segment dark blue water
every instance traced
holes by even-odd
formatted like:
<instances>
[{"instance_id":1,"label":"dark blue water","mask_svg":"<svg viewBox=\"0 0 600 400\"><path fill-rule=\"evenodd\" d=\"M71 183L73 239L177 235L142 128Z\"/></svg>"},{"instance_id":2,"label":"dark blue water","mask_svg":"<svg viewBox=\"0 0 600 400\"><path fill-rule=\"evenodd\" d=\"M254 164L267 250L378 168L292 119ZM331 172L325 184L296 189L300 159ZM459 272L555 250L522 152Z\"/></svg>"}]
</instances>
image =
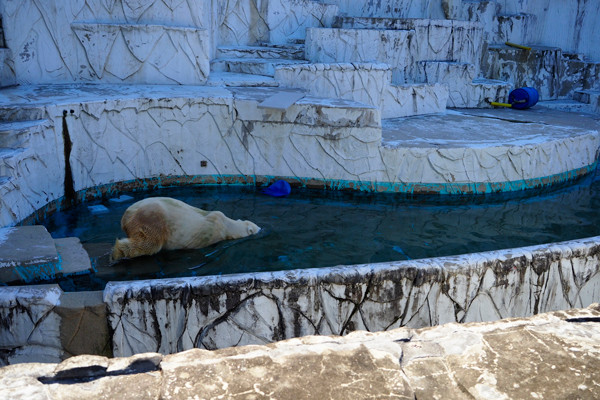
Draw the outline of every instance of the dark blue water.
<instances>
[{"instance_id":1,"label":"dark blue water","mask_svg":"<svg viewBox=\"0 0 600 400\"><path fill-rule=\"evenodd\" d=\"M107 281L238 273L324 267L346 264L369 263L450 255L525 246L600 235L600 180L595 173L573 184L544 191L532 191L509 195L451 196L416 196L295 189L288 198L271 198L252 187L228 186L213 186L165 189L142 193L129 193L134 199L125 203L114 203L109 199L80 205L72 209L55 213L42 222L54 237L78 236L93 258L96 268L94 274L59 281L64 290L87 290L103 288ZM220 210L233 219L249 219L264 229L257 235L239 240L222 242L204 249L162 252L157 255L122 261L109 266L108 255L116 237L125 237L120 230L120 218L127 207L137 200L150 196L170 196L207 210ZM87 207L101 203L111 210L108 214L93 214Z\"/></svg>"}]
</instances>

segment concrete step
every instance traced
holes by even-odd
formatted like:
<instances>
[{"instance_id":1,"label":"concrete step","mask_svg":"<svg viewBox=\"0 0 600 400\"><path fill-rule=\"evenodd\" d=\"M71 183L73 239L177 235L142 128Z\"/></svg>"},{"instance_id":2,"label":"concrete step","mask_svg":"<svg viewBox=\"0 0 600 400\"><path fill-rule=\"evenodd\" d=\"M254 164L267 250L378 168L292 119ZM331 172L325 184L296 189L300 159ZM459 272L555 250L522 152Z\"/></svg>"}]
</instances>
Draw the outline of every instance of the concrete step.
<instances>
[{"instance_id":1,"label":"concrete step","mask_svg":"<svg viewBox=\"0 0 600 400\"><path fill-rule=\"evenodd\" d=\"M474 63L477 59L483 43L483 27L479 22L439 19L413 18L384 18L350 17L341 16L334 19L334 27L346 29L402 30L407 31L414 31L415 51L413 58L417 61L424 60L449 60L462 61Z\"/></svg>"},{"instance_id":2,"label":"concrete step","mask_svg":"<svg viewBox=\"0 0 600 400\"><path fill-rule=\"evenodd\" d=\"M569 99L559 99L555 100L537 102L539 106L554 110L564 111L565 112L582 113L591 114L596 113L595 109L591 104L575 100Z\"/></svg>"},{"instance_id":3,"label":"concrete step","mask_svg":"<svg viewBox=\"0 0 600 400\"><path fill-rule=\"evenodd\" d=\"M92 271L92 267L90 257L80 242L79 238L73 237L68 237L66 238L54 239L54 243L61 260L60 268L56 275L68 276L84 274Z\"/></svg>"},{"instance_id":4,"label":"concrete step","mask_svg":"<svg viewBox=\"0 0 600 400\"><path fill-rule=\"evenodd\" d=\"M522 14L498 15L494 18L491 31L490 32L489 42L499 44L507 41L528 46L530 46L535 34L536 25L536 16L531 14Z\"/></svg>"},{"instance_id":5,"label":"concrete step","mask_svg":"<svg viewBox=\"0 0 600 400\"><path fill-rule=\"evenodd\" d=\"M579 90L574 92L574 100L593 106L597 111L600 104L600 90Z\"/></svg>"},{"instance_id":6,"label":"concrete step","mask_svg":"<svg viewBox=\"0 0 600 400\"><path fill-rule=\"evenodd\" d=\"M231 72L216 72L212 71L205 85L210 86L243 87L276 87L280 85L278 83L274 78L262 75L247 74Z\"/></svg>"},{"instance_id":7,"label":"concrete step","mask_svg":"<svg viewBox=\"0 0 600 400\"><path fill-rule=\"evenodd\" d=\"M451 60L461 62L473 63L478 71L481 50L483 43L483 31L480 24L467 21L451 21L447 20L341 17L337 20L339 28L308 28L307 33L306 58L313 62L381 62L393 66L393 83L409 83L418 81L418 62L431 60L444 61Z\"/></svg>"},{"instance_id":8,"label":"concrete step","mask_svg":"<svg viewBox=\"0 0 600 400\"><path fill-rule=\"evenodd\" d=\"M387 30L344 28L307 28L306 58L314 63L384 63L392 66L392 81L399 83L414 82L416 47L415 32L411 30Z\"/></svg>"},{"instance_id":9,"label":"concrete step","mask_svg":"<svg viewBox=\"0 0 600 400\"><path fill-rule=\"evenodd\" d=\"M289 59L304 60L304 45L300 44L291 44L286 46L282 45L241 46L222 46L217 49L217 58L247 58L284 59Z\"/></svg>"},{"instance_id":10,"label":"concrete step","mask_svg":"<svg viewBox=\"0 0 600 400\"><path fill-rule=\"evenodd\" d=\"M25 104L17 104L13 106L6 106L0 107L0 123L7 122L18 122L27 121L42 120L45 116L45 108L42 106L38 107L32 106ZM14 100L15 104L17 101L24 100L21 98L19 99L15 98Z\"/></svg>"},{"instance_id":11,"label":"concrete step","mask_svg":"<svg viewBox=\"0 0 600 400\"><path fill-rule=\"evenodd\" d=\"M562 50L556 47L536 46L531 46L531 50L524 50L500 44L488 46L487 58L484 62L487 73L487 78L500 80L509 82L515 87L527 86L536 88L540 95L540 100L550 100L565 96L562 88L566 86L577 87L575 79L565 74L565 65L562 55Z\"/></svg>"},{"instance_id":12,"label":"concrete step","mask_svg":"<svg viewBox=\"0 0 600 400\"><path fill-rule=\"evenodd\" d=\"M16 84L16 78L14 68L12 64L12 53L10 49L6 48L0 48L0 88L3 87L11 86Z\"/></svg>"},{"instance_id":13,"label":"concrete step","mask_svg":"<svg viewBox=\"0 0 600 400\"><path fill-rule=\"evenodd\" d=\"M259 14L248 15L248 11L243 11L244 16L238 16L233 20L235 25L228 25L240 33L246 29L238 25L246 24L259 26L266 23L268 30L268 37L269 43L286 45L295 40L305 40L306 28L314 26L330 26L334 17L339 14L339 8L335 1L294 0L276 1L271 1L267 4L253 1L249 4L257 4L251 8L259 7ZM222 40L221 43L228 44L241 43L238 41L232 41Z\"/></svg>"},{"instance_id":14,"label":"concrete step","mask_svg":"<svg viewBox=\"0 0 600 400\"><path fill-rule=\"evenodd\" d=\"M365 29L394 30L422 30L424 33L426 29L430 31L429 33L435 35L439 33L448 33L447 28L466 29L482 30L481 24L475 22L462 20L439 19L419 18L402 18L380 17L337 16L332 24L332 28Z\"/></svg>"},{"instance_id":15,"label":"concrete step","mask_svg":"<svg viewBox=\"0 0 600 400\"><path fill-rule=\"evenodd\" d=\"M5 228L0 229L0 281L5 283L20 282L28 283L53 277L55 273L60 267L60 262L54 241L46 229L42 226L25 226L21 227Z\"/></svg>"},{"instance_id":16,"label":"concrete step","mask_svg":"<svg viewBox=\"0 0 600 400\"><path fill-rule=\"evenodd\" d=\"M279 83L281 87L300 88L315 96L336 97L372 105L380 109L382 118L390 118L439 112L445 110L448 90L445 85L424 83L395 85L391 83L392 79L392 69L388 64L380 63L315 63L280 67L276 69L275 78Z\"/></svg>"},{"instance_id":17,"label":"concrete step","mask_svg":"<svg viewBox=\"0 0 600 400\"><path fill-rule=\"evenodd\" d=\"M381 107L382 111L382 118L392 118L413 116L431 114L445 112L449 93L447 85L439 83L415 83L411 84L390 85L384 95Z\"/></svg>"},{"instance_id":18,"label":"concrete step","mask_svg":"<svg viewBox=\"0 0 600 400\"><path fill-rule=\"evenodd\" d=\"M505 81L480 78L476 78L471 82L466 84L462 87L455 87L450 90L447 107L452 108L491 108L490 102L494 101L501 102L507 102L512 85Z\"/></svg>"},{"instance_id":19,"label":"concrete step","mask_svg":"<svg viewBox=\"0 0 600 400\"><path fill-rule=\"evenodd\" d=\"M179 25L174 21L163 24L151 24L148 15L144 15L144 22L139 23L139 16L119 23L93 20L71 22L70 26L85 54L89 67L95 74L90 76L97 82L111 83L160 84L201 85L205 83L210 71L210 51L209 44L211 40L208 30L191 26L191 24ZM139 10L145 10L149 7L135 7ZM163 15L158 21L166 21ZM86 63L81 59L80 63Z\"/></svg>"},{"instance_id":20,"label":"concrete step","mask_svg":"<svg viewBox=\"0 0 600 400\"><path fill-rule=\"evenodd\" d=\"M475 108L479 107L488 108L490 101L504 101L508 96L511 85L505 81L484 79L475 77L477 74L476 67L472 64L464 62L446 61L423 61L419 63L419 81L430 83L439 83L447 85L448 89L448 98L447 107L452 108Z\"/></svg>"},{"instance_id":21,"label":"concrete step","mask_svg":"<svg viewBox=\"0 0 600 400\"><path fill-rule=\"evenodd\" d=\"M35 120L31 121L8 121L0 122L0 147L5 148L18 148L23 146L27 143L28 137L31 133L47 122L47 120Z\"/></svg>"},{"instance_id":22,"label":"concrete step","mask_svg":"<svg viewBox=\"0 0 600 400\"><path fill-rule=\"evenodd\" d=\"M418 62L418 74L417 78L419 82L432 83L440 82L449 84L452 87L459 86L472 81L477 77L477 69L473 63L452 61L434 61L428 60Z\"/></svg>"},{"instance_id":23,"label":"concrete step","mask_svg":"<svg viewBox=\"0 0 600 400\"><path fill-rule=\"evenodd\" d=\"M86 273L92 270L90 259L80 242L78 238L53 239L44 226L20 226L18 227L4 228L0 229L0 282L7 283L28 283L46 281L62 276Z\"/></svg>"},{"instance_id":24,"label":"concrete step","mask_svg":"<svg viewBox=\"0 0 600 400\"><path fill-rule=\"evenodd\" d=\"M573 98L578 99L577 91L598 91L600 87L600 61L590 61L580 54L563 53L563 62L565 66L560 82L561 82L559 96L562 98ZM586 102L588 100L579 100Z\"/></svg>"},{"instance_id":25,"label":"concrete step","mask_svg":"<svg viewBox=\"0 0 600 400\"><path fill-rule=\"evenodd\" d=\"M211 61L211 72L231 72L257 75L261 75L273 77L275 73L275 67L280 66L306 63L309 61L293 59L276 59L254 58L218 58Z\"/></svg>"},{"instance_id":26,"label":"concrete step","mask_svg":"<svg viewBox=\"0 0 600 400\"><path fill-rule=\"evenodd\" d=\"M286 111L276 115L284 120L291 118L298 124L322 128L333 127L346 127L351 123L353 127L366 128L380 128L381 115L378 109L371 105L356 101L339 98L317 96L307 93L304 97L298 100ZM294 88L283 88L261 87L249 88L242 87L229 89L239 103L238 112L238 118L245 121L265 122L265 112L259 106L268 99L283 92L297 93L300 89ZM247 103L242 107L241 102ZM273 115L268 118L275 118Z\"/></svg>"}]
</instances>

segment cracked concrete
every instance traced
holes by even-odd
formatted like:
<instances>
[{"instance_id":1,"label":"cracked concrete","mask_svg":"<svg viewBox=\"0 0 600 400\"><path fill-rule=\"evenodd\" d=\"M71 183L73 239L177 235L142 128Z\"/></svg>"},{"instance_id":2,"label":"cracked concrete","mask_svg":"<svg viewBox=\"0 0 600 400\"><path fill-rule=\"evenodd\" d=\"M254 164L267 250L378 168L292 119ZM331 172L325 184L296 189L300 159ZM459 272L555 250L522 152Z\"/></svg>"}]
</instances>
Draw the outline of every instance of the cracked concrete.
<instances>
[{"instance_id":1,"label":"cracked concrete","mask_svg":"<svg viewBox=\"0 0 600 400\"><path fill-rule=\"evenodd\" d=\"M83 198L88 189L100 185L109 188L180 182L257 182L275 176L313 186L382 191L470 193L516 190L567 181L594 169L599 145L598 120L581 117L586 126L575 126L572 119L538 112L467 112L431 117L428 130L415 119L383 121L386 117L443 111L446 105L472 107L506 96L507 85L477 78L483 33L492 29L480 22L440 20L450 14L452 4L431 2L281 1L228 0L218 2L167 0L71 1L56 9L44 1L28 0L0 3L12 59L3 51L3 65L16 72L15 82L39 85L5 89L0 94L2 118L39 120L6 127L24 148L9 159L0 179L0 226L12 225L43 207L60 207L66 165L73 162L75 188ZM108 286L104 303L96 301L80 310L54 289L2 290L2 363L30 360L55 361L84 350L109 355L107 317L108 311L115 355L126 355L141 351L168 353L199 346L207 349L265 343L308 334L344 334L358 330L392 330L401 326L420 327L447 322L480 321L587 305L599 297L598 237L564 244L431 260L238 277L171 280ZM406 331L393 343L392 357L381 357L381 349L334 353L328 363L316 358L293 357L286 383L298 369L306 376L331 370L343 382L333 390L301 385L298 396L371 395L428 396L519 397L519 387L532 397L546 395L537 373L549 371L541 353L527 367L527 377L512 387L497 370L480 372L472 358L456 358L453 329L445 348L439 339L418 341ZM204 84L218 44L240 45L305 39L308 58L326 63L279 68L281 81L302 83L310 94L283 112L260 110L256 104L283 89L188 86L147 86L142 83ZM545 97L558 97L598 80L598 66L575 54L566 62L558 50L542 49L541 58L531 52L528 65L516 66L520 53L486 60L502 77L535 75ZM132 388L132 396L172 395L156 368L162 357L156 354L122 367L99 357L85 371L93 380L73 397L78 398L105 377ZM515 367L505 356L521 341L533 348L540 333L527 332L510 339L484 338L465 333L466 350L476 348L474 359L489 359L509 372ZM78 379L76 360L27 383L31 393L61 393L62 378ZM330 29L334 14L351 10L374 18L343 21L380 30L367 30L346 26ZM238 392L243 395L275 396L281 388L253 380ZM581 44L551 29L545 39L560 40L593 55L598 52L592 40ZM208 367L209 385L201 389L225 396L230 384ZM596 387L586 381L575 389L570 386L556 396L595 393ZM508 17L495 36L516 35L516 17ZM409 370L422 368L423 359L438 367L409 382ZM63 120L75 145L70 157L63 154ZM247 67L272 74L273 63L260 62ZM569 319L591 323L598 317L573 313ZM274 359L271 352L256 363L258 368ZM394 68L373 63L382 55ZM150 367L122 373L138 362ZM134 371L143 373L147 381L131 380ZM369 369L368 379L360 376L357 365ZM574 23L578 35L591 29ZM0 390L12 390L13 375ZM427 350L424 357L414 356L414 348ZM85 339L101 331L97 344ZM389 85L417 80L429 84ZM587 378L586 372L574 365L572 371ZM584 359L595 363L595 348ZM321 98L333 90L339 99ZM577 22L589 18L578 10ZM101 83L90 87L71 83ZM563 72L573 79L558 79ZM43 381L47 390L37 391Z\"/></svg>"},{"instance_id":2,"label":"cracked concrete","mask_svg":"<svg viewBox=\"0 0 600 400\"><path fill-rule=\"evenodd\" d=\"M63 293L57 285L37 285L24 287L15 286L3 288L0 292L0 363L4 365L22 362L54 362L74 355L87 354L112 355L110 344L105 305L102 301L102 292Z\"/></svg>"},{"instance_id":3,"label":"cracked concrete","mask_svg":"<svg viewBox=\"0 0 600 400\"><path fill-rule=\"evenodd\" d=\"M11 225L63 195L64 157L55 149L62 148L62 124L66 122L73 145L70 157L75 192L113 182L125 182L159 176L193 176L216 177L277 176L299 181L320 180L322 185L336 185L382 191L457 193L484 193L542 186L571 179L592 170L600 143L599 123L593 118L573 118L568 114L540 109L521 112L514 110L465 110L432 116L384 120L382 129L379 109L353 100L323 98L307 95L283 112L257 107L261 101L285 88L225 88L178 86L53 85L4 89L0 95L0 105L6 114L17 108L42 109L46 120L30 127L29 149L10 158L15 168L10 181L0 187L4 199L13 199L0 213L2 226ZM37 175L45 179L23 179ZM46 146L53 141L57 146Z\"/></svg>"},{"instance_id":4,"label":"cracked concrete","mask_svg":"<svg viewBox=\"0 0 600 400\"><path fill-rule=\"evenodd\" d=\"M598 243L585 239L561 244L430 259L378 264L230 276L109 283L104 293L112 328L114 355L124 356L151 351L168 354L196 347L211 349L250 344L264 344L293 337L315 334L345 334L357 330L382 331L404 326L417 328L451 322L487 321L510 317L522 317L548 311L589 305L600 293L598 261Z\"/></svg>"},{"instance_id":5,"label":"cracked concrete","mask_svg":"<svg viewBox=\"0 0 600 400\"><path fill-rule=\"evenodd\" d=\"M314 96L335 97L352 100L372 105L380 109L382 118L393 118L406 116L441 112L445 110L447 99L447 88L441 84L418 84L396 85L392 84L392 69L388 64L361 62L350 63L321 63L279 67L275 70L275 78L283 87L299 87L305 89Z\"/></svg>"},{"instance_id":6,"label":"cracked concrete","mask_svg":"<svg viewBox=\"0 0 600 400\"><path fill-rule=\"evenodd\" d=\"M600 394L600 387L596 379L600 352L597 324L600 320L600 309L597 303L587 308L554 312L531 317L470 324L449 324L423 329L402 328L378 333L354 332L346 336L307 336L267 345L244 346L214 351L195 349L171 355L144 353L125 358L109 358L85 355L71 358L58 364L20 364L0 368L0 396L17 400L78 399L112 399L116 396L123 399L248 398L349 399L394 398L403 399L426 398L461 399L574 398L597 398Z\"/></svg>"},{"instance_id":7,"label":"cracked concrete","mask_svg":"<svg viewBox=\"0 0 600 400\"><path fill-rule=\"evenodd\" d=\"M70 2L59 8L51 8L43 2L28 0L24 2L2 4L5 31L10 32L7 47L15 49L14 66L20 83L96 82L123 83L187 84L203 84L208 77L212 40L208 31L211 7L202 1L180 2L171 9L165 2L153 0L145 3L143 7L137 7L137 2L125 0L117 7L98 6L93 0ZM25 43L20 41L20 37L27 37Z\"/></svg>"}]
</instances>

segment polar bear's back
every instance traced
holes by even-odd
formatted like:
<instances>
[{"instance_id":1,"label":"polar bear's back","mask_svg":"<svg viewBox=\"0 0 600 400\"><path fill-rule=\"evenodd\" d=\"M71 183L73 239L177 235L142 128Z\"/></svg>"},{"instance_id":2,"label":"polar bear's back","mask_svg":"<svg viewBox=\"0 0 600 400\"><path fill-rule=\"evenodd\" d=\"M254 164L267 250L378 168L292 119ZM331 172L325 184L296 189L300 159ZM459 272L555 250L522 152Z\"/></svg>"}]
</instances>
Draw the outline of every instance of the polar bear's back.
<instances>
[{"instance_id":1,"label":"polar bear's back","mask_svg":"<svg viewBox=\"0 0 600 400\"><path fill-rule=\"evenodd\" d=\"M160 225L167 229L170 233L173 227L180 227L188 221L195 220L196 216L200 210L189 205L179 200L166 197L150 197L139 201L130 206L125 212L121 220L121 227L126 234L130 236L132 228L142 225L149 226Z\"/></svg>"},{"instance_id":2,"label":"polar bear's back","mask_svg":"<svg viewBox=\"0 0 600 400\"><path fill-rule=\"evenodd\" d=\"M221 212L209 212L189 205L179 200L166 197L152 197L141 200L129 207L124 214L121 221L121 227L128 237L144 236L153 240L158 239L163 249L189 249L203 247L223 239L226 229L223 225L222 220L227 219Z\"/></svg>"}]
</instances>

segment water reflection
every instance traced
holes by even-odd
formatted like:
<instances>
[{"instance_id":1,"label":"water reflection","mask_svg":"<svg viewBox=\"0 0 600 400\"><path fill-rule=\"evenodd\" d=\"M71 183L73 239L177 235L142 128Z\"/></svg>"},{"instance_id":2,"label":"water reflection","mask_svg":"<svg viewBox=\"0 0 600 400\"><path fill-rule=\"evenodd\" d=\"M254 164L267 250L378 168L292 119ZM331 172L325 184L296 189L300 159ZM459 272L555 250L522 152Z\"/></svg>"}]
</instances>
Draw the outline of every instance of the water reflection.
<instances>
[{"instance_id":1,"label":"water reflection","mask_svg":"<svg viewBox=\"0 0 600 400\"><path fill-rule=\"evenodd\" d=\"M54 214L43 223L55 237L79 236L94 259L97 271L93 276L81 277L75 282L66 280L61 283L66 290L77 285L101 288L107 280L115 280L237 273L319 267L431 257L518 247L599 235L600 184L594 173L572 185L541 192L525 192L508 195L456 196L419 196L333 192L295 189L288 198L271 198L250 187L205 187L166 189L143 194L130 194L135 199L126 203L100 202L110 209L110 213L95 215L88 210L88 204ZM108 253L115 238L124 236L119 227L121 215L132 202L146 196L172 196L206 210L220 210L232 218L252 220L263 228L260 234L240 240L224 242L199 250L163 252L155 256L124 261L112 266L108 266Z\"/></svg>"}]
</instances>

